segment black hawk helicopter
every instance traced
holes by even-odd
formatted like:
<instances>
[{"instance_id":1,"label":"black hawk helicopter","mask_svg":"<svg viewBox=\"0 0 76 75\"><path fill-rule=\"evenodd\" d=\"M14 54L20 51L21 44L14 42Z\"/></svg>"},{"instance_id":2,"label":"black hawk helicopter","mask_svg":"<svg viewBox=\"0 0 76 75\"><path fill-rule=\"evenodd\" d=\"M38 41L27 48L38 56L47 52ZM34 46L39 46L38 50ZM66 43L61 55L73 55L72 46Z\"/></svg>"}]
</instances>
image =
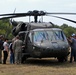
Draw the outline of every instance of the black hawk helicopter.
<instances>
[{"instance_id":1,"label":"black hawk helicopter","mask_svg":"<svg viewBox=\"0 0 76 75\"><path fill-rule=\"evenodd\" d=\"M28 58L30 57L37 58L41 58L54 57L58 59L58 61L62 62L66 60L67 60L67 59L69 52L69 45L66 37L64 33L61 29L57 28L54 28L54 24L51 22L45 23L47 22L41 22L39 21L38 23L38 17L41 16L47 16L51 14L51 17L54 17L69 21L75 23L76 23L76 21L75 21L65 18L57 16L52 16L52 14L57 14L76 15L76 13L50 13L42 11L35 10L33 11L29 11L26 13L19 13L5 14L1 14L0 16L3 16L0 19L0 20L4 19L13 18L19 17L30 16L28 17L33 16L34 18L34 22L17 22L13 20L13 22L11 19L11 24L15 27L12 30L12 34L15 36L19 35L24 44L25 47L24 48L22 51L22 62Z\"/></svg>"}]
</instances>

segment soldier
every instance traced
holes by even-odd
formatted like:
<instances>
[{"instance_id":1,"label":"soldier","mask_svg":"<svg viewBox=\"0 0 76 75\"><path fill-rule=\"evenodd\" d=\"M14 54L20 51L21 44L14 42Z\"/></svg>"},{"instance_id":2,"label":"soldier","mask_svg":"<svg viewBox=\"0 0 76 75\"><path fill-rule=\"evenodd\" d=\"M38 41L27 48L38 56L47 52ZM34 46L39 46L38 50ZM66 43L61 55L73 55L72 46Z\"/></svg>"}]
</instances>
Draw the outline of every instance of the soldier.
<instances>
[{"instance_id":1,"label":"soldier","mask_svg":"<svg viewBox=\"0 0 76 75\"><path fill-rule=\"evenodd\" d=\"M12 49L14 50L15 54L15 63L17 64L21 63L21 58L22 54L21 56L22 52L22 47L23 43L22 40L19 39L19 36L16 36L16 39L13 44Z\"/></svg>"}]
</instances>

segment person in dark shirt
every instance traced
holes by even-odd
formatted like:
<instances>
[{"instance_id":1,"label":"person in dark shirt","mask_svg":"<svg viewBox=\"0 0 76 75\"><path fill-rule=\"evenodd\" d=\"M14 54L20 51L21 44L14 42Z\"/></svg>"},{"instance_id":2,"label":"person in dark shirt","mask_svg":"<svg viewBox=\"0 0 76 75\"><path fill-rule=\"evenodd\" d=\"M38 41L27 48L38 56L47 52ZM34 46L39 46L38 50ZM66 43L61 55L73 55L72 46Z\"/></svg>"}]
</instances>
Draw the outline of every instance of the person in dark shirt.
<instances>
[{"instance_id":1,"label":"person in dark shirt","mask_svg":"<svg viewBox=\"0 0 76 75\"><path fill-rule=\"evenodd\" d=\"M12 40L12 44L11 42L9 46L10 52L10 63L13 64L15 63L14 56L14 50L12 48L13 42Z\"/></svg>"},{"instance_id":2,"label":"person in dark shirt","mask_svg":"<svg viewBox=\"0 0 76 75\"><path fill-rule=\"evenodd\" d=\"M76 34L72 34L72 35L71 39L68 39L71 44L70 45L71 49L71 53L70 56L71 54L70 59L70 63L72 63L74 57L74 62L76 62Z\"/></svg>"},{"instance_id":3,"label":"person in dark shirt","mask_svg":"<svg viewBox=\"0 0 76 75\"><path fill-rule=\"evenodd\" d=\"M2 50L4 49L3 44L3 35L0 35L0 63L2 63Z\"/></svg>"}]
</instances>

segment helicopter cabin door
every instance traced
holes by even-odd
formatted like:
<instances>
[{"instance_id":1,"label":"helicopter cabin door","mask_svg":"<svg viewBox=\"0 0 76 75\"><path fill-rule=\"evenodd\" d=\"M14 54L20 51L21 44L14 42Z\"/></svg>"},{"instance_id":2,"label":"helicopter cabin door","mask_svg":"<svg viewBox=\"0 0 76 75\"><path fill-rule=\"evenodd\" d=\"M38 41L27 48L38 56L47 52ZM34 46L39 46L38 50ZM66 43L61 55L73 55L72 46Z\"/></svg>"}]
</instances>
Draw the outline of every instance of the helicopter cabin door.
<instances>
[{"instance_id":1,"label":"helicopter cabin door","mask_svg":"<svg viewBox=\"0 0 76 75\"><path fill-rule=\"evenodd\" d=\"M28 53L32 54L33 47L32 38L32 34L30 33L28 33L26 38L26 42L27 50Z\"/></svg>"}]
</instances>

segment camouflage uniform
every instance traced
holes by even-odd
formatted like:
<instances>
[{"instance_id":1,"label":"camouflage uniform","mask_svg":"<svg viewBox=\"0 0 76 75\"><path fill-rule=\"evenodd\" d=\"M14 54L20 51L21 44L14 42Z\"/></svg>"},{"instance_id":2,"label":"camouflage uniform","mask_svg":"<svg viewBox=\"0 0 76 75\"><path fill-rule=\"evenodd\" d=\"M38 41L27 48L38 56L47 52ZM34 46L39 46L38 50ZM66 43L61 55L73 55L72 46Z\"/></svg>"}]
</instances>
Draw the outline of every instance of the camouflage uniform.
<instances>
[{"instance_id":1,"label":"camouflage uniform","mask_svg":"<svg viewBox=\"0 0 76 75\"><path fill-rule=\"evenodd\" d=\"M21 56L22 52L21 54L22 50L22 44L23 44L21 40L19 40L18 36L17 38L14 42L12 47L14 51L15 55L15 63L18 63L16 64L21 63Z\"/></svg>"}]
</instances>

